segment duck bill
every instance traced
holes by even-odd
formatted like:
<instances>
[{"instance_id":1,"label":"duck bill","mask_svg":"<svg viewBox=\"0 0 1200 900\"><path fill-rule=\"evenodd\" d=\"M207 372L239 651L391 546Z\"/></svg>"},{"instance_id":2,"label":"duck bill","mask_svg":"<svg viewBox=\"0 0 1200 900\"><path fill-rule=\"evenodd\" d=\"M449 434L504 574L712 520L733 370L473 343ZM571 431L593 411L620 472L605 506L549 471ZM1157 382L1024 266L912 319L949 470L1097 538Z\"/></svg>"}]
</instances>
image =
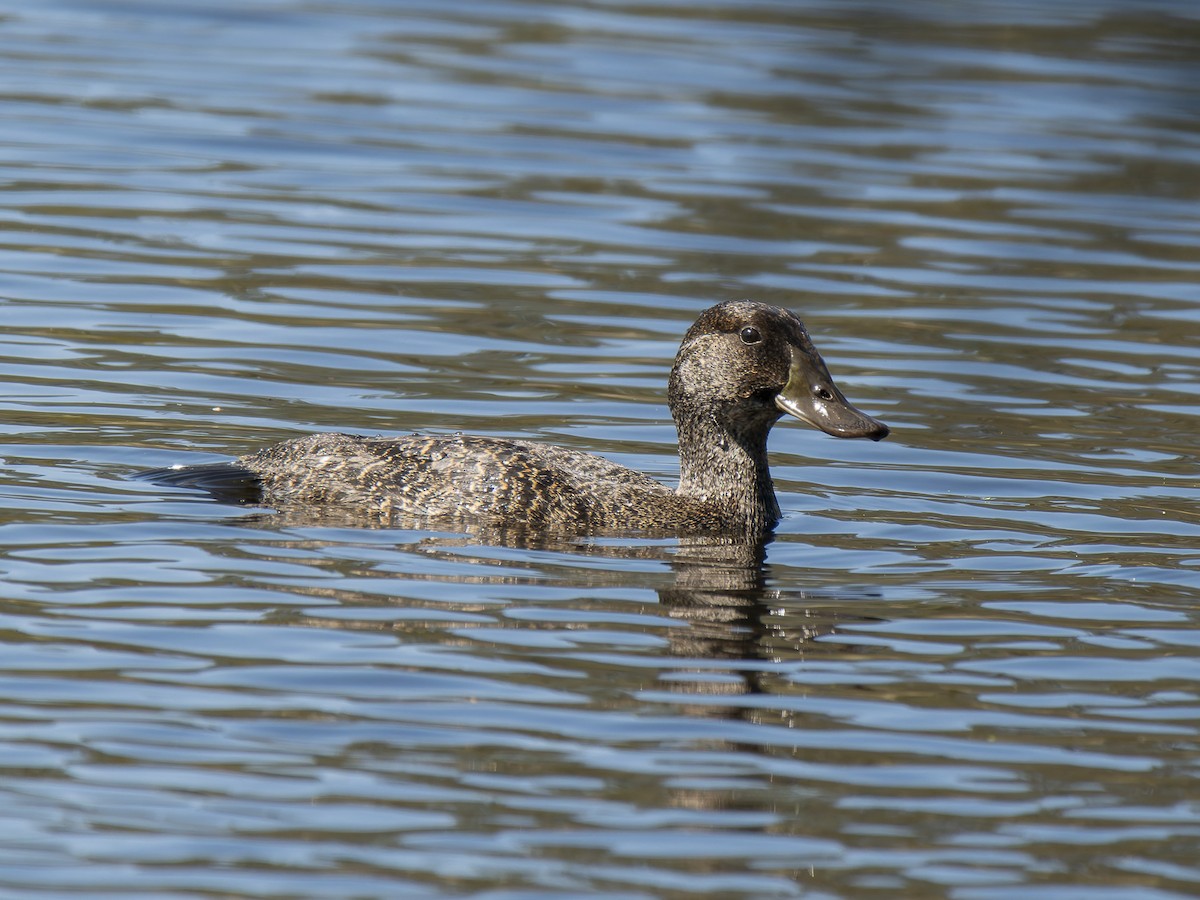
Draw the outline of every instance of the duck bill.
<instances>
[{"instance_id":1,"label":"duck bill","mask_svg":"<svg viewBox=\"0 0 1200 900\"><path fill-rule=\"evenodd\" d=\"M890 434L888 426L860 411L849 403L832 379L819 355L792 346L788 382L774 400L776 405L782 412L793 416L833 436L843 438L867 438L878 441Z\"/></svg>"}]
</instances>

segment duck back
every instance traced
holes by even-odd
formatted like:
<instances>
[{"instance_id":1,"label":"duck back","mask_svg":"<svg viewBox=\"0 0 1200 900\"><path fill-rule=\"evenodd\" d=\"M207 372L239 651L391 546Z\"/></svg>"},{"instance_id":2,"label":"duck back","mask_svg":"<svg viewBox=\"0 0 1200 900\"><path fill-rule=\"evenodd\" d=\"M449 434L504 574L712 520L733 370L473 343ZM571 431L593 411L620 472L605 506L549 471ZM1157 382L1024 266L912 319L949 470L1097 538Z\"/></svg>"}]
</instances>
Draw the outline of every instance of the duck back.
<instances>
[{"instance_id":1,"label":"duck back","mask_svg":"<svg viewBox=\"0 0 1200 900\"><path fill-rule=\"evenodd\" d=\"M283 442L240 458L230 464L260 485L260 502L269 506L293 506L297 504L356 506L390 517L524 523L547 526L586 526L591 528L650 527L677 524L678 498L670 488L643 474L596 455L538 442L454 434L390 438L328 433Z\"/></svg>"}]
</instances>

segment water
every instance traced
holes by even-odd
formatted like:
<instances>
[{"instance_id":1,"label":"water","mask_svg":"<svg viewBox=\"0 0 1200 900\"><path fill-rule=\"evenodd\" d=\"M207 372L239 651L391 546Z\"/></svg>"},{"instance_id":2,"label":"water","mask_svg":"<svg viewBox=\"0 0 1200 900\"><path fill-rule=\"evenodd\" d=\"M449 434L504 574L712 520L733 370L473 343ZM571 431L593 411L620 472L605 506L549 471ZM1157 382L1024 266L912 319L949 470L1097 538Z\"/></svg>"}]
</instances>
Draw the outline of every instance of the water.
<instances>
[{"instance_id":1,"label":"water","mask_svg":"<svg viewBox=\"0 0 1200 900\"><path fill-rule=\"evenodd\" d=\"M1200 520L1196 517L1200 378L1200 20L1190 2L974 4L485 2L48 2L0 5L0 304L1 450L0 887L6 896L622 897L1176 898L1200 891ZM844 442L783 422L771 442L784 521L764 548L659 540L508 540L277 517L128 479L139 468L220 459L309 431L457 431L538 438L600 452L669 480L676 465L663 385L680 334L703 307L742 295L798 309L850 400L894 427L885 443Z\"/></svg>"}]
</instances>

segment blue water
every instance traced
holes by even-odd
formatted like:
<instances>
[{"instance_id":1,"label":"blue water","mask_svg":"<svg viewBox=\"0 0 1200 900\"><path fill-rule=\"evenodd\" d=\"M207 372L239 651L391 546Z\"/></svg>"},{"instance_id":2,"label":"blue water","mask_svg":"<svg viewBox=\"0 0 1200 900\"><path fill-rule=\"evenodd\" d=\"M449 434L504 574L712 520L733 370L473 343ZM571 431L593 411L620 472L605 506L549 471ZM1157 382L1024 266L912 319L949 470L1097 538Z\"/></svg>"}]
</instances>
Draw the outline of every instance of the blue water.
<instances>
[{"instance_id":1,"label":"blue water","mask_svg":"<svg viewBox=\"0 0 1200 900\"><path fill-rule=\"evenodd\" d=\"M13 897L816 898L1185 898L1200 891L1200 536L1197 435L1200 425L1200 16L1189 2L1008 4L473 2L48 2L0 5L0 456L0 894ZM664 381L681 334L704 307L747 296L797 310L849 398L894 429L882 444L840 441L785 422L771 436L782 523L763 549L664 539L535 540L350 525L235 507L128 477L141 468L222 459L311 431L476 433L540 439L597 452L670 481L677 470Z\"/></svg>"}]
</instances>

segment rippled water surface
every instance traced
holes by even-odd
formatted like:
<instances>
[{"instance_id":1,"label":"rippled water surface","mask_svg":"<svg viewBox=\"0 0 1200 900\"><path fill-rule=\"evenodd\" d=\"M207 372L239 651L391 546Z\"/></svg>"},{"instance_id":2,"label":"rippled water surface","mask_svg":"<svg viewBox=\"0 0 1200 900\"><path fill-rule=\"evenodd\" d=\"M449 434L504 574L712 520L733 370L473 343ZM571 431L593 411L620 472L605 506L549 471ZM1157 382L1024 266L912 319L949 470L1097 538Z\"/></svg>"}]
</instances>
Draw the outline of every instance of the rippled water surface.
<instances>
[{"instance_id":1,"label":"rippled water surface","mask_svg":"<svg viewBox=\"0 0 1200 900\"><path fill-rule=\"evenodd\" d=\"M525 898L1186 898L1200 891L1200 14L1192 2L1087 3L503 2L44 0L0 3L0 366L4 468L0 481L0 888L6 895ZM536 438L603 453L669 481L677 468L664 382L679 337L702 308L730 297L754 297L798 310L848 396L894 428L885 443L837 441L793 422L778 426L770 445L784 521L764 548L662 539L523 540L315 521L232 506L128 477L143 467L216 460L311 431L457 431Z\"/></svg>"}]
</instances>

